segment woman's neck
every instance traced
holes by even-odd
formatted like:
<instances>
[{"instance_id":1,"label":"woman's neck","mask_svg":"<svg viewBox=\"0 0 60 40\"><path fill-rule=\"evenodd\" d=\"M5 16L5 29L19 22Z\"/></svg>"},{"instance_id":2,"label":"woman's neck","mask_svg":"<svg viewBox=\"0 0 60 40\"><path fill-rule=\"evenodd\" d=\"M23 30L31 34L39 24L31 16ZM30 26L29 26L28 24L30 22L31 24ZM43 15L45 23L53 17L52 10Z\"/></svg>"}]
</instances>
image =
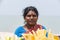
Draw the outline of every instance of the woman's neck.
<instances>
[{"instance_id":1,"label":"woman's neck","mask_svg":"<svg viewBox=\"0 0 60 40\"><path fill-rule=\"evenodd\" d=\"M29 30L32 26L33 27L37 24L33 25L25 24L25 25Z\"/></svg>"}]
</instances>

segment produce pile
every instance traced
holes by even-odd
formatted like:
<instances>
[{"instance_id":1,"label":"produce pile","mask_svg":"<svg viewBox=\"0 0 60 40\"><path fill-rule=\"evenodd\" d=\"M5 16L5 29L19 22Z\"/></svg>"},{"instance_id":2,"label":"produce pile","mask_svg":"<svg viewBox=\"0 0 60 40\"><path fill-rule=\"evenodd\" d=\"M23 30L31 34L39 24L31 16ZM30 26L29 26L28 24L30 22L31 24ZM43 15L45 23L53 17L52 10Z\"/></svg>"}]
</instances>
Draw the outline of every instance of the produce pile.
<instances>
[{"instance_id":1,"label":"produce pile","mask_svg":"<svg viewBox=\"0 0 60 40\"><path fill-rule=\"evenodd\" d=\"M20 40L20 38L18 38L15 34L8 32L0 32L0 40Z\"/></svg>"},{"instance_id":2,"label":"produce pile","mask_svg":"<svg viewBox=\"0 0 60 40\"><path fill-rule=\"evenodd\" d=\"M31 32L25 33L24 33L22 37L18 37L12 33L6 32L0 32L0 40L60 40L58 36L55 35L50 31L47 32L46 30L37 29L37 31L33 31L33 29L31 34ZM48 36L46 36L47 33Z\"/></svg>"},{"instance_id":3,"label":"produce pile","mask_svg":"<svg viewBox=\"0 0 60 40\"><path fill-rule=\"evenodd\" d=\"M47 37L46 35L47 31L45 30L36 29L38 30L35 32L32 30L32 33L30 32L26 34L23 34L23 38L26 40L59 40L59 38L58 37L54 37L56 36L52 34L53 33L49 31L47 35L49 36Z\"/></svg>"}]
</instances>

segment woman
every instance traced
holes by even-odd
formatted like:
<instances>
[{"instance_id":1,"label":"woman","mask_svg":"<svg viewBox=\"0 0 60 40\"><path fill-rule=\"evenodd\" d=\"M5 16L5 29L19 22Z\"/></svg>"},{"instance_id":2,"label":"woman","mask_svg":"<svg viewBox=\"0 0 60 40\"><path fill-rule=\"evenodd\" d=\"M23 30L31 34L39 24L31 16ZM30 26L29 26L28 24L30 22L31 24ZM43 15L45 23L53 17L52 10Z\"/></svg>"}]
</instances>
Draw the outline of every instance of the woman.
<instances>
[{"instance_id":1,"label":"woman","mask_svg":"<svg viewBox=\"0 0 60 40\"><path fill-rule=\"evenodd\" d=\"M38 16L39 14L36 8L32 6L28 6L30 7L26 7L24 10L23 17L25 21L25 25L23 26L18 27L15 32L15 34L19 37L21 37L23 33L33 32L32 31L32 30L36 31L38 28L41 29L45 29L46 31L46 28L44 26L37 24Z\"/></svg>"}]
</instances>

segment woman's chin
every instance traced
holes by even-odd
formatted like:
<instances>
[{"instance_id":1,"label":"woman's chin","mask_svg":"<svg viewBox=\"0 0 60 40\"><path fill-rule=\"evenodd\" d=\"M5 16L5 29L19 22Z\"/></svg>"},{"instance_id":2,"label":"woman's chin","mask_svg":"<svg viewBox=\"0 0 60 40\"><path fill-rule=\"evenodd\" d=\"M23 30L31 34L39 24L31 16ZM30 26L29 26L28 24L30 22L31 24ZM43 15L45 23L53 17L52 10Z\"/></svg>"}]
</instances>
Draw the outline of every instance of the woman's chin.
<instances>
[{"instance_id":1,"label":"woman's chin","mask_svg":"<svg viewBox=\"0 0 60 40\"><path fill-rule=\"evenodd\" d=\"M34 23L30 23L31 26L34 26L36 24Z\"/></svg>"}]
</instances>

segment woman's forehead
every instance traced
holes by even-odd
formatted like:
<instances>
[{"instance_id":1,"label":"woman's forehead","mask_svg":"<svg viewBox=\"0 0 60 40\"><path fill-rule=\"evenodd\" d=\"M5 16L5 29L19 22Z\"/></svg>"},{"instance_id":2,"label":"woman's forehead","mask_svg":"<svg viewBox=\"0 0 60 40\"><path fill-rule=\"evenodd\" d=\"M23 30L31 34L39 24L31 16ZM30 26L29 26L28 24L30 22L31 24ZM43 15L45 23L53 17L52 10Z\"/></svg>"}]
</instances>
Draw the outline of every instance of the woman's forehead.
<instances>
[{"instance_id":1,"label":"woman's forehead","mask_svg":"<svg viewBox=\"0 0 60 40\"><path fill-rule=\"evenodd\" d=\"M28 12L27 15L36 15L36 13L35 12L31 10L31 11Z\"/></svg>"}]
</instances>

